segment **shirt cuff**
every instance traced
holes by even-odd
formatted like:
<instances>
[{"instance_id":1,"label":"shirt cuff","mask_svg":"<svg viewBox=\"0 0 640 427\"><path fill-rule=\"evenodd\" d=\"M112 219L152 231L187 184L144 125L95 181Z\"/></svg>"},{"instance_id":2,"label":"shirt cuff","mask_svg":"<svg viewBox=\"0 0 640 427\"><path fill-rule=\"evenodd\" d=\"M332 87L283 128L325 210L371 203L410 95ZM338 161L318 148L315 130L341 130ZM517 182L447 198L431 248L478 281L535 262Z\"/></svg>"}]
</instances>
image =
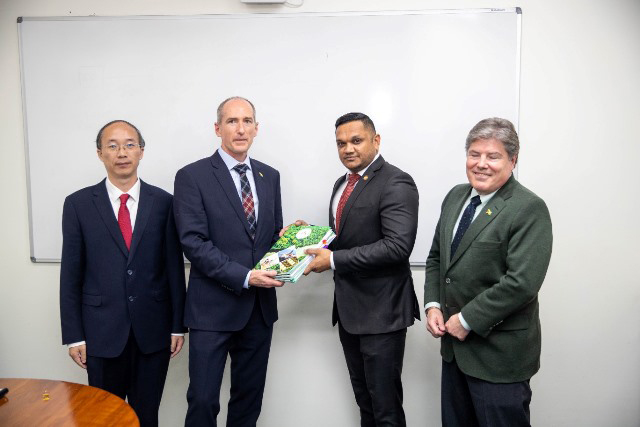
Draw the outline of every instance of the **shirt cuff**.
<instances>
[{"instance_id":1,"label":"shirt cuff","mask_svg":"<svg viewBox=\"0 0 640 427\"><path fill-rule=\"evenodd\" d=\"M333 253L333 251L331 251L330 255L330 259L331 269L335 271L336 270L334 262Z\"/></svg>"},{"instance_id":2,"label":"shirt cuff","mask_svg":"<svg viewBox=\"0 0 640 427\"><path fill-rule=\"evenodd\" d=\"M68 348L76 347L82 345L86 345L86 341L79 341L81 342L77 342L68 344Z\"/></svg>"},{"instance_id":3,"label":"shirt cuff","mask_svg":"<svg viewBox=\"0 0 640 427\"><path fill-rule=\"evenodd\" d=\"M251 270L250 269L248 273L243 284L243 288L246 289L250 288L249 287L249 279L251 274Z\"/></svg>"},{"instance_id":4,"label":"shirt cuff","mask_svg":"<svg viewBox=\"0 0 640 427\"><path fill-rule=\"evenodd\" d=\"M424 308L425 312L430 308L433 307L440 309L441 307L440 303L436 302L430 302L424 305L426 306Z\"/></svg>"},{"instance_id":5,"label":"shirt cuff","mask_svg":"<svg viewBox=\"0 0 640 427\"><path fill-rule=\"evenodd\" d=\"M175 336L184 337L185 334L183 333L171 333L171 336Z\"/></svg>"},{"instance_id":6,"label":"shirt cuff","mask_svg":"<svg viewBox=\"0 0 640 427\"><path fill-rule=\"evenodd\" d=\"M465 320L461 312L458 313L458 314L460 322L464 328L468 331L471 331L471 327L469 325Z\"/></svg>"}]
</instances>

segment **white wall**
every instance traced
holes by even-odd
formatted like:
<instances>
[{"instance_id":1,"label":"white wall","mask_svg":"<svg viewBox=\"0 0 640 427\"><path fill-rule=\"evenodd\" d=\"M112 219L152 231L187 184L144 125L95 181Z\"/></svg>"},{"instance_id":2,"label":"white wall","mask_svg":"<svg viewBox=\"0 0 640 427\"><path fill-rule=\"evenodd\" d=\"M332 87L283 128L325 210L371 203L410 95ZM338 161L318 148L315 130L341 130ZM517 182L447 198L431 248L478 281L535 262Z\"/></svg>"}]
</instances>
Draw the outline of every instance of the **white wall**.
<instances>
[{"instance_id":1,"label":"white wall","mask_svg":"<svg viewBox=\"0 0 640 427\"><path fill-rule=\"evenodd\" d=\"M520 136L522 144L519 179L548 202L554 224L555 244L550 270L540 295L543 338L542 370L533 379L532 424L550 426L636 426L640 425L640 336L639 324L640 286L636 265L639 255L640 228L633 222L640 208L637 192L640 181L634 168L640 157L640 24L640 3L636 0L507 2L503 0L488 1L352 0L307 0L298 10L277 6L248 7L235 0L130 1L62 0L0 0L0 180L2 187L0 266L0 312L3 324L0 341L0 377L40 377L86 382L85 373L74 365L60 344L58 305L58 264L32 264L29 260L29 241L16 17L21 16L54 16L276 12L503 7L522 6L523 22ZM332 284L328 274L279 290L281 320L275 330L261 426L357 426L357 414L335 329L330 327ZM406 411L409 426L432 425L439 417L439 368L438 343L427 335L421 322L409 330L404 373ZM181 425L186 408L187 354L185 350L171 365L161 413L163 427ZM413 269L417 292L421 299L422 269ZM64 151L75 148L65 140L51 140ZM285 211L285 222L300 214Z\"/></svg>"}]
</instances>

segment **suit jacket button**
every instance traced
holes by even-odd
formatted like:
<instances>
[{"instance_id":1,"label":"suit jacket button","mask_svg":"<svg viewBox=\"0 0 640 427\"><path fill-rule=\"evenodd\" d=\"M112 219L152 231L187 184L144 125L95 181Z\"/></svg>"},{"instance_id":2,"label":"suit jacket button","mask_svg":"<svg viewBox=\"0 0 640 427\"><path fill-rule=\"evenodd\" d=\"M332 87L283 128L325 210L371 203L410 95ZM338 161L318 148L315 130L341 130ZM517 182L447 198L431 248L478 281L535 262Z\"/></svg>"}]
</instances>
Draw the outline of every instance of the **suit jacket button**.
<instances>
[{"instance_id":1,"label":"suit jacket button","mask_svg":"<svg viewBox=\"0 0 640 427\"><path fill-rule=\"evenodd\" d=\"M133 271L131 270L127 270L127 274L131 276L133 273Z\"/></svg>"},{"instance_id":2,"label":"suit jacket button","mask_svg":"<svg viewBox=\"0 0 640 427\"><path fill-rule=\"evenodd\" d=\"M130 302L134 302L135 298L134 296L129 296L128 299Z\"/></svg>"},{"instance_id":3,"label":"suit jacket button","mask_svg":"<svg viewBox=\"0 0 640 427\"><path fill-rule=\"evenodd\" d=\"M451 282L450 278L446 278L445 281L447 284L450 284Z\"/></svg>"}]
</instances>

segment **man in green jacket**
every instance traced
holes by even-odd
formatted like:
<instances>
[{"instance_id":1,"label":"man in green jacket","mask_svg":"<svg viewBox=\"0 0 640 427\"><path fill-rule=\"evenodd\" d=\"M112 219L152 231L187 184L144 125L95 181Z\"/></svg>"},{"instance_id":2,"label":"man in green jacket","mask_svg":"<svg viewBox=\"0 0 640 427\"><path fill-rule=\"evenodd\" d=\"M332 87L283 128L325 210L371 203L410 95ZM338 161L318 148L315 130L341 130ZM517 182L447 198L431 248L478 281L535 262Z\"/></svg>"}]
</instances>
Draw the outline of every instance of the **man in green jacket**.
<instances>
[{"instance_id":1,"label":"man in green jacket","mask_svg":"<svg viewBox=\"0 0 640 427\"><path fill-rule=\"evenodd\" d=\"M552 242L552 228L549 213L544 201L519 183L512 175L518 157L519 141L513 124L505 119L491 118L480 121L470 132L466 141L466 171L469 183L456 186L445 197L426 265L424 297L428 331L436 338L441 338L441 354L443 358L441 405L443 426L529 426L531 391L528 380L539 370L541 342L538 295L550 261Z\"/></svg>"}]
</instances>

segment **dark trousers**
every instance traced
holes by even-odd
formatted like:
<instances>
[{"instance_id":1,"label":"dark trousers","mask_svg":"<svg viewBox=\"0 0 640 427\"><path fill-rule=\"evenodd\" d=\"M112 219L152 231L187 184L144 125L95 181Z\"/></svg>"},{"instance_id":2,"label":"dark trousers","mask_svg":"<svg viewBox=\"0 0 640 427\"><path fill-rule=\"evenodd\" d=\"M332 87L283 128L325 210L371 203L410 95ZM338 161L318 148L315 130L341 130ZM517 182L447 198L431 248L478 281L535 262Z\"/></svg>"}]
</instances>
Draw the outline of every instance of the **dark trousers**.
<instances>
[{"instance_id":1,"label":"dark trousers","mask_svg":"<svg viewBox=\"0 0 640 427\"><path fill-rule=\"evenodd\" d=\"M348 333L339 322L339 334L356 400L360 410L361 422L361 427L406 426L406 421L402 405L403 399L403 392L401 379L406 335L406 328L391 333L358 335Z\"/></svg>"},{"instance_id":2,"label":"dark trousers","mask_svg":"<svg viewBox=\"0 0 640 427\"><path fill-rule=\"evenodd\" d=\"M228 407L227 427L254 427L260 415L273 327L265 324L261 311L259 301L255 300L251 318L241 331L225 332L198 330L190 330L189 352L189 368L190 382L187 394L188 406L185 427L198 427L217 426L216 419L220 409L220 391L227 355L231 357L231 389Z\"/></svg>"},{"instance_id":3,"label":"dark trousers","mask_svg":"<svg viewBox=\"0 0 640 427\"><path fill-rule=\"evenodd\" d=\"M170 351L169 347L160 351L148 354L143 354L138 347L132 331L124 350L120 356L113 358L106 358L87 356L87 368L89 385L105 390L127 400L138 416L141 427L158 427L158 413L170 359Z\"/></svg>"},{"instance_id":4,"label":"dark trousers","mask_svg":"<svg viewBox=\"0 0 640 427\"><path fill-rule=\"evenodd\" d=\"M528 380L514 383L493 383L466 375L459 368L455 360L450 363L443 361L441 392L442 427L501 427L499 426L510 427L530 426L530 413L529 409L532 393Z\"/></svg>"}]
</instances>

